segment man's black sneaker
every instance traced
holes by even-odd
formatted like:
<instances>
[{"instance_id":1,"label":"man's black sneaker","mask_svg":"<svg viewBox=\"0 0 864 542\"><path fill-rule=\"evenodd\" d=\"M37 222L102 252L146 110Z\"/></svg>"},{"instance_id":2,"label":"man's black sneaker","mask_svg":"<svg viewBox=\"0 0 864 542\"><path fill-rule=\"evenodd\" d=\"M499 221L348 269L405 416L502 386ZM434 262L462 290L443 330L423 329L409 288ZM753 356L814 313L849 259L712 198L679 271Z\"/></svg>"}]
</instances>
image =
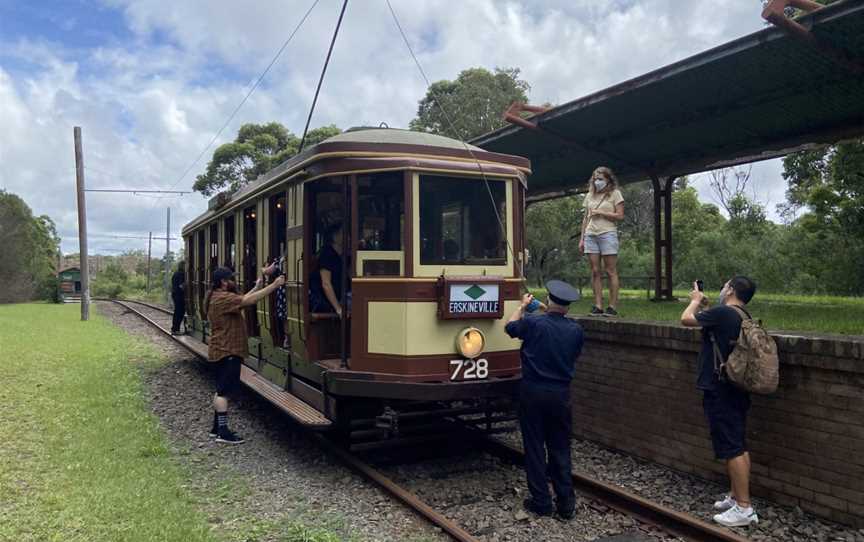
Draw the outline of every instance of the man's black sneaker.
<instances>
[{"instance_id":1,"label":"man's black sneaker","mask_svg":"<svg viewBox=\"0 0 864 542\"><path fill-rule=\"evenodd\" d=\"M606 316L615 317L619 316L619 314L612 306L606 308L604 315Z\"/></svg>"},{"instance_id":2,"label":"man's black sneaker","mask_svg":"<svg viewBox=\"0 0 864 542\"><path fill-rule=\"evenodd\" d=\"M549 508L543 508L539 506L530 498L523 500L523 508L528 511L539 516L553 516L554 509L550 506Z\"/></svg>"},{"instance_id":3,"label":"man's black sneaker","mask_svg":"<svg viewBox=\"0 0 864 542\"><path fill-rule=\"evenodd\" d=\"M557 518L564 521L569 521L573 519L576 515L576 511L574 506L574 508L562 509L557 509Z\"/></svg>"},{"instance_id":4,"label":"man's black sneaker","mask_svg":"<svg viewBox=\"0 0 864 542\"><path fill-rule=\"evenodd\" d=\"M216 437L216 442L231 444L240 444L246 441L245 440L228 429L222 429Z\"/></svg>"},{"instance_id":5,"label":"man's black sneaker","mask_svg":"<svg viewBox=\"0 0 864 542\"><path fill-rule=\"evenodd\" d=\"M216 427L214 427L210 429L209 436L210 438L214 438L218 436L218 428Z\"/></svg>"},{"instance_id":6,"label":"man's black sneaker","mask_svg":"<svg viewBox=\"0 0 864 542\"><path fill-rule=\"evenodd\" d=\"M596 306L592 306L591 310L589 314L589 315L594 316L600 316L604 315L603 310Z\"/></svg>"}]
</instances>

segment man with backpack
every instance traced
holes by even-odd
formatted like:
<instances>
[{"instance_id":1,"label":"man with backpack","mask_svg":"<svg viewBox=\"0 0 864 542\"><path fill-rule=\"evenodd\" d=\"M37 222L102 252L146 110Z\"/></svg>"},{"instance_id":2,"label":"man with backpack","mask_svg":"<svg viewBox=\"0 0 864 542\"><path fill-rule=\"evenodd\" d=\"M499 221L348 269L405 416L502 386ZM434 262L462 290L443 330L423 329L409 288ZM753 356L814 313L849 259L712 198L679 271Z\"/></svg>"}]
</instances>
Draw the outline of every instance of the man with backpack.
<instances>
[{"instance_id":1,"label":"man with backpack","mask_svg":"<svg viewBox=\"0 0 864 542\"><path fill-rule=\"evenodd\" d=\"M712 519L726 527L745 526L758 522L758 517L750 502L749 482L751 462L745 439L747 414L750 406L749 386L733 382L727 373L726 365L733 350L740 347L739 357L744 351L751 352L747 345L739 346L741 340L747 341L742 332L742 321L751 317L744 307L753 297L757 286L752 280L743 276L736 276L723 286L717 306L700 312L706 297L696 284L690 294L690 303L681 316L681 325L702 328L702 345L699 357L697 387L703 391L703 408L708 421L715 457L725 461L731 489L724 499L713 503L718 512ZM746 363L750 363L753 369L758 371L759 360L757 351ZM773 344L773 340L760 327L754 326ZM755 324L747 323L748 334ZM773 376L776 388L776 363ZM766 342L765 348L771 350Z\"/></svg>"}]
</instances>

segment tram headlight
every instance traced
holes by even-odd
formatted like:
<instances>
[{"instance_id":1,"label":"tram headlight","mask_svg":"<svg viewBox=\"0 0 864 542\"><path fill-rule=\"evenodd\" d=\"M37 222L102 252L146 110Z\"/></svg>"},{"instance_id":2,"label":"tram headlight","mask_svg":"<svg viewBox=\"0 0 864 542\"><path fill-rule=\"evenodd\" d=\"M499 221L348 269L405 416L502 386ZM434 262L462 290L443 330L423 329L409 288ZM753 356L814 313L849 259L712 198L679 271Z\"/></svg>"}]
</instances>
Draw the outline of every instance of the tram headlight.
<instances>
[{"instance_id":1,"label":"tram headlight","mask_svg":"<svg viewBox=\"0 0 864 542\"><path fill-rule=\"evenodd\" d=\"M475 358L482 354L485 346L485 338L482 332L476 328L471 327L463 329L457 336L456 343L457 349L462 356L469 359Z\"/></svg>"}]
</instances>

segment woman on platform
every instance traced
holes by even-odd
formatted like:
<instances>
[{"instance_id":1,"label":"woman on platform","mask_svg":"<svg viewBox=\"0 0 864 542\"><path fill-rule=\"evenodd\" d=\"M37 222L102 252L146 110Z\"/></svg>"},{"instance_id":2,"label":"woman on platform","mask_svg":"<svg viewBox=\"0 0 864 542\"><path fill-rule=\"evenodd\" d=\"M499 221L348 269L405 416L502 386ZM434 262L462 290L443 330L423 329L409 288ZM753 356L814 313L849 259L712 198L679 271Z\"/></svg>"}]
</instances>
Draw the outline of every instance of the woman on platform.
<instances>
[{"instance_id":1,"label":"woman on platform","mask_svg":"<svg viewBox=\"0 0 864 542\"><path fill-rule=\"evenodd\" d=\"M590 314L600 316L618 316L617 308L619 295L619 278L617 270L617 258L619 247L617 223L624 219L624 199L618 187L618 181L611 169L607 167L597 167L588 182L588 192L584 199L585 211L581 227L580 252L588 255L591 267L594 302ZM603 311L603 287L600 261L609 278L609 305Z\"/></svg>"}]
</instances>

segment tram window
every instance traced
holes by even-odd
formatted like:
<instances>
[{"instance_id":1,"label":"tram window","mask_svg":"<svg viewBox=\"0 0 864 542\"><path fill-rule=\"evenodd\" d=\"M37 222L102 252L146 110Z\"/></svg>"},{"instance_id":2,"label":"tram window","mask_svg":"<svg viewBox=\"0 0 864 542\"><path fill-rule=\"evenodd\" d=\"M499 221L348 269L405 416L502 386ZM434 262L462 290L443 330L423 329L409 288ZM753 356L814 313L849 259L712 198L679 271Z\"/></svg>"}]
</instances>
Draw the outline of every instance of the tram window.
<instances>
[{"instance_id":1,"label":"tram window","mask_svg":"<svg viewBox=\"0 0 864 542\"><path fill-rule=\"evenodd\" d=\"M212 274L218 266L218 223L213 223L209 229L210 250L209 255L209 273Z\"/></svg>"},{"instance_id":2,"label":"tram window","mask_svg":"<svg viewBox=\"0 0 864 542\"><path fill-rule=\"evenodd\" d=\"M197 279L198 301L198 307L201 312L200 316L206 320L206 314L203 313L203 302L205 294L205 290L209 287L209 277L206 276L206 248L203 228L196 233L198 243L198 247L196 252L197 270L198 277Z\"/></svg>"},{"instance_id":3,"label":"tram window","mask_svg":"<svg viewBox=\"0 0 864 542\"><path fill-rule=\"evenodd\" d=\"M421 264L480 265L506 265L506 241L504 234L506 223L506 187L503 181L489 181L477 180L432 176L421 176L419 200L420 206L420 223L419 227L421 239L420 256Z\"/></svg>"},{"instance_id":4,"label":"tram window","mask_svg":"<svg viewBox=\"0 0 864 542\"><path fill-rule=\"evenodd\" d=\"M225 234L225 245L226 249L225 258L225 265L233 270L236 270L235 263L236 244L235 229L235 219L233 214L226 218L224 222Z\"/></svg>"},{"instance_id":5,"label":"tram window","mask_svg":"<svg viewBox=\"0 0 864 542\"><path fill-rule=\"evenodd\" d=\"M358 201L359 229L358 250L397 251L402 250L403 243L404 197L403 193L404 187L403 174L401 172L360 176L358 180Z\"/></svg>"},{"instance_id":6,"label":"tram window","mask_svg":"<svg viewBox=\"0 0 864 542\"><path fill-rule=\"evenodd\" d=\"M271 260L279 258L285 254L287 233L287 214L285 193L275 195L270 198L270 223L269 227L270 237L270 255Z\"/></svg>"},{"instance_id":7,"label":"tram window","mask_svg":"<svg viewBox=\"0 0 864 542\"><path fill-rule=\"evenodd\" d=\"M244 292L250 290L254 285L257 279L257 262L256 213L254 205L243 209L243 236L242 259L244 283L242 289ZM245 308L245 320L247 328L247 334L252 337L256 337L260 335L260 328L256 313L257 308L253 305Z\"/></svg>"}]
</instances>

